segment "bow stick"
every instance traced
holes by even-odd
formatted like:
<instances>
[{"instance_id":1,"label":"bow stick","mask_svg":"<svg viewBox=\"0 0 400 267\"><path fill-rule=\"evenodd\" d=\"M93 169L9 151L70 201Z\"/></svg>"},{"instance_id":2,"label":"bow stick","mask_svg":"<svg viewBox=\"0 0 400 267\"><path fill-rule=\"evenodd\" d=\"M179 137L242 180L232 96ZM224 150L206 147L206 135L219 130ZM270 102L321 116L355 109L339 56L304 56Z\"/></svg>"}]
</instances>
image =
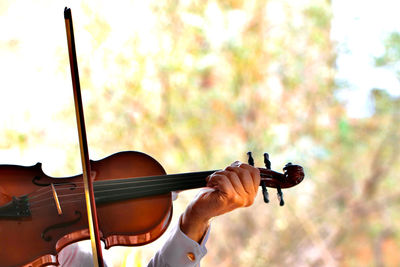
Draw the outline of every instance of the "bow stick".
<instances>
[{"instance_id":1,"label":"bow stick","mask_svg":"<svg viewBox=\"0 0 400 267\"><path fill-rule=\"evenodd\" d=\"M90 176L91 170L88 149L85 126L83 109L80 86L75 44L73 29L71 9L66 7L64 13L68 45L70 66L74 96L75 108L79 138L81 158L83 172L84 188L90 237L92 247L94 266L97 267L103 267L104 265L102 254L99 230L93 186Z\"/></svg>"}]
</instances>

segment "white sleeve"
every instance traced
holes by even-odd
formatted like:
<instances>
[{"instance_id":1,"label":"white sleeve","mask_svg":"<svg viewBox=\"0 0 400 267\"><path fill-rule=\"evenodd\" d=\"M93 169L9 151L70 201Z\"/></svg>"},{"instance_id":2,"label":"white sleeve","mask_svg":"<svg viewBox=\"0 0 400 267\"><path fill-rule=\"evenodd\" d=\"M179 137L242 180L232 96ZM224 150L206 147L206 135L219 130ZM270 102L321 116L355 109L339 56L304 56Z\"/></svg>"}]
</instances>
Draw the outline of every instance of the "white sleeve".
<instances>
[{"instance_id":1,"label":"white sleeve","mask_svg":"<svg viewBox=\"0 0 400 267\"><path fill-rule=\"evenodd\" d=\"M208 228L206 233L200 244L191 239L182 232L178 223L172 230L168 239L161 249L156 253L149 263L147 267L196 267L200 266L200 260L206 255L207 251L205 245L207 241L210 231L210 227Z\"/></svg>"},{"instance_id":2,"label":"white sleeve","mask_svg":"<svg viewBox=\"0 0 400 267\"><path fill-rule=\"evenodd\" d=\"M59 261L61 267L69 266L80 267L85 267L85 266L89 267L94 266L92 253L90 251L86 251L81 248L78 243L73 243L69 245L62 249L58 255L58 263Z\"/></svg>"},{"instance_id":3,"label":"white sleeve","mask_svg":"<svg viewBox=\"0 0 400 267\"><path fill-rule=\"evenodd\" d=\"M58 261L61 267L90 267L94 266L92 253L90 240L86 240L84 241L76 242L69 245L62 249L58 254ZM104 267L113 266L108 263L104 253L104 245L102 242L103 253Z\"/></svg>"}]
</instances>

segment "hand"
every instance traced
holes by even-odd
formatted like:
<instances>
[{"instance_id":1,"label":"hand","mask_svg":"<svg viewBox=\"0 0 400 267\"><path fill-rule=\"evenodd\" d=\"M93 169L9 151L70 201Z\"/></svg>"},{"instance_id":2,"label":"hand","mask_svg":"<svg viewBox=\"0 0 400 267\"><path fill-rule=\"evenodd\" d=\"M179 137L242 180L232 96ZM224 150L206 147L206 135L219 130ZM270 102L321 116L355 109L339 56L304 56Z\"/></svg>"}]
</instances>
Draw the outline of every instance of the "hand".
<instances>
[{"instance_id":1,"label":"hand","mask_svg":"<svg viewBox=\"0 0 400 267\"><path fill-rule=\"evenodd\" d=\"M207 177L207 188L202 190L188 206L182 217L181 224L181 230L189 237L197 242L201 240L209 224L209 220L214 217L224 214L238 208L250 206L254 201L260 182L260 174L258 169L246 164L235 162L222 171L218 171Z\"/></svg>"}]
</instances>

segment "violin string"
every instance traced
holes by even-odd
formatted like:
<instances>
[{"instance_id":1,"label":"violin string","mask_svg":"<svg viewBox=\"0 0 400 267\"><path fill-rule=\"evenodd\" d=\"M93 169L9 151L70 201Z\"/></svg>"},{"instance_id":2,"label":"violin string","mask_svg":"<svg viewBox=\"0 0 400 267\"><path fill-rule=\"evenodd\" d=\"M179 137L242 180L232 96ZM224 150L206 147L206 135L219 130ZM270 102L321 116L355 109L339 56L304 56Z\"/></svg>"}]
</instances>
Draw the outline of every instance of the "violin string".
<instances>
[{"instance_id":1,"label":"violin string","mask_svg":"<svg viewBox=\"0 0 400 267\"><path fill-rule=\"evenodd\" d=\"M82 197L78 198L75 196L79 195L83 197L84 193L80 193L76 195L72 198L69 196L68 200L63 199L59 201L63 208L65 204L65 203L69 203L69 204L83 201L85 199ZM148 190L140 190L137 192L144 193L150 193L154 192L154 189L145 188ZM165 190L166 190L171 192L175 190L173 189L177 189L173 186L166 187L162 189ZM131 192L128 192L124 193L119 193L116 195L121 196L131 196ZM55 206L55 203L53 202L52 201L50 206ZM40 206L38 207L34 207L37 208L42 207L44 206ZM164 194L166 193L162 193L160 194Z\"/></svg>"},{"instance_id":2,"label":"violin string","mask_svg":"<svg viewBox=\"0 0 400 267\"><path fill-rule=\"evenodd\" d=\"M50 200L52 203L54 200L53 192L50 189L48 192L48 196L46 196L46 198L41 199L30 202L29 203L31 208L34 205L42 203ZM75 194L69 196L73 197L81 195L84 195L84 193L82 190L81 193L73 193ZM64 196L63 195L57 192L57 196L59 200L60 199Z\"/></svg>"},{"instance_id":3,"label":"violin string","mask_svg":"<svg viewBox=\"0 0 400 267\"><path fill-rule=\"evenodd\" d=\"M100 195L98 194L105 193L111 193L123 190L125 191L128 190L138 190L142 192L144 192L146 191L141 189L139 188L150 189L145 192L151 192L152 188L154 187L158 188L162 185L164 189L175 189L176 191L176 186L181 184L178 182L172 182L167 184L166 183L160 184L154 184L138 186L120 188L108 189L99 190L95 190L95 194ZM69 197L73 198L74 197L79 196L84 194L83 190L80 190L80 192L73 193L71 194L67 194L58 192L58 199L61 200ZM30 206L50 200L54 199L52 192L48 191L49 195L48 198L38 200L30 202ZM192 183L197 183L202 180L198 179L194 179L189 182Z\"/></svg>"},{"instance_id":4,"label":"violin string","mask_svg":"<svg viewBox=\"0 0 400 267\"><path fill-rule=\"evenodd\" d=\"M155 183L158 185L163 185L159 183L170 182L176 180L182 181L186 181L190 182L192 180L200 178L205 179L203 173L196 173L191 175L192 177L182 176L160 176L140 177L134 178L120 179L116 181L112 180L96 181L94 184L94 188L98 187L96 188L107 186L113 186L117 185L122 186L134 185L142 183ZM57 189L57 193L64 191L78 189L84 189L83 182L71 183L75 186L72 187L62 183L58 184L52 184L58 187L63 187ZM33 196L28 198L29 201L36 198L47 193L53 193L49 186L47 186L48 191ZM42 191L40 189L34 192ZM128 181L123 181L128 179ZM96 190L100 192L100 190ZM107 182L107 184L104 183Z\"/></svg>"},{"instance_id":5,"label":"violin string","mask_svg":"<svg viewBox=\"0 0 400 267\"><path fill-rule=\"evenodd\" d=\"M141 188L147 189L156 187L157 188L161 187L165 189L175 189L177 188L173 186L181 185L181 181L171 181L173 182L165 183L166 182L158 183L154 183L138 186L133 186L116 188L110 189L108 188L95 190L95 194L108 193L115 192L123 190L133 190ZM83 191L69 194L65 194L62 190L57 190L57 194L59 199L70 197L72 198L84 194ZM30 206L50 200L53 200L54 198L51 190L49 189L47 193L49 193L48 197L44 199L41 199L30 202ZM185 182L190 183L198 183L198 182L203 180L203 178L196 178ZM83 189L83 187L79 187L76 189ZM70 188L64 188L62 189L70 190ZM150 192L152 190L146 190L146 192ZM142 192L144 192L143 189Z\"/></svg>"},{"instance_id":6,"label":"violin string","mask_svg":"<svg viewBox=\"0 0 400 267\"><path fill-rule=\"evenodd\" d=\"M51 192L50 186L46 186L45 191L40 193L38 192L40 191L34 191L39 194L35 194L34 196L28 198L29 202L30 201L37 198L42 196L50 192ZM44 189L43 187L42 189Z\"/></svg>"},{"instance_id":7,"label":"violin string","mask_svg":"<svg viewBox=\"0 0 400 267\"><path fill-rule=\"evenodd\" d=\"M45 205L31 206L30 207L30 211L33 212L37 212L39 210L44 210L45 208L54 207L52 206L56 207L56 203L55 205L54 201L50 201L52 202L47 202L49 203ZM83 197L81 198L76 198L72 200L60 202L61 209L67 206L69 205L65 205L66 203L69 204L77 202L81 202L84 203L84 199ZM83 196L83 193L82 194Z\"/></svg>"},{"instance_id":8,"label":"violin string","mask_svg":"<svg viewBox=\"0 0 400 267\"><path fill-rule=\"evenodd\" d=\"M138 181L134 181L137 179L130 179L130 181L124 182L120 180L116 183L110 183L110 185L114 184L123 185L132 185L140 183L146 183L153 182L149 186L148 184L140 186L132 186L120 188L97 190L95 188L95 192L99 194L101 193L108 192L133 189L154 187L163 186L167 184L176 185L170 181L179 179L178 183L183 180L188 180L185 182L193 182L199 180L204 180L204 174L199 177L193 177L189 180L185 179L182 179L182 177L173 177L173 179L166 179L169 177L162 177L165 179L149 179ZM65 184L55 184L59 187L64 187L57 190L59 198L66 197L73 197L84 194L82 193L63 194L61 191L76 189L83 189L83 186L76 186L76 185L84 182L75 182L73 187L69 186ZM52 189L48 186L46 191L39 194L28 199L31 200L44 195L49 193L49 197L45 199L41 199L34 201L30 202L30 205L32 205L47 201L53 199ZM96 185L95 183L95 187L99 187L104 185ZM36 192L43 191L43 189L40 189ZM166 180L170 183L164 183L166 182L162 180ZM163 183L153 183L154 182L161 182Z\"/></svg>"},{"instance_id":9,"label":"violin string","mask_svg":"<svg viewBox=\"0 0 400 267\"><path fill-rule=\"evenodd\" d=\"M182 177L177 176L170 178L170 176L166 175L164 176L149 176L153 179L148 179L144 180L144 179L149 177L142 177L122 179L118 179L117 181L111 180L105 180L95 181L94 186L106 186L106 185L110 186L118 184L119 185L126 185L147 182L157 182L165 180L180 179L182 179ZM51 192L51 190L49 186L44 187L46 188L42 188L33 192L29 193L28 196L31 195L35 194L37 195L32 196L28 198L30 200L34 199L46 193ZM71 190L83 188L85 187L76 185L83 185L83 182L74 182L74 187L66 187L66 184L52 184L56 187L65 187L67 188L58 189L57 192L59 192L59 190ZM261 178L271 178L267 175L261 174ZM45 189L49 189L47 191L40 194L38 194L37 193ZM184 180L188 180L190 181L192 179L188 179L185 176ZM203 178L203 174L199 174L202 176ZM128 181L123 181L126 180L129 179ZM104 183L107 182L107 184ZM140 179L142 180L137 180Z\"/></svg>"},{"instance_id":10,"label":"violin string","mask_svg":"<svg viewBox=\"0 0 400 267\"><path fill-rule=\"evenodd\" d=\"M106 192L112 193L113 192L123 190L138 189L139 187L143 188L156 187L161 185L165 187L166 183L158 184L154 184L154 183L150 185L134 186L121 188L111 189L95 190L96 193L99 194ZM53 195L51 190L50 189L45 192L49 194L48 198L30 202L31 207L33 207L33 205L41 203L46 201L53 200ZM63 198L74 197L81 195L83 195L83 191L82 193L64 194L62 193L60 189L58 190L59 198L59 199ZM68 187L64 184L59 186L65 186L64 190L67 190L76 189L76 187ZM190 182L196 182L199 178L195 179L191 179ZM167 184L169 184L172 186L176 186L176 183L171 183L171 182ZM173 189L178 190L174 187L170 187L172 191ZM78 187L78 190L83 188L82 187ZM203 180L202 176L200 180Z\"/></svg>"},{"instance_id":11,"label":"violin string","mask_svg":"<svg viewBox=\"0 0 400 267\"><path fill-rule=\"evenodd\" d=\"M36 192L39 192L44 190L48 187L46 186L44 187L43 187L32 192L26 195L28 195L28 196Z\"/></svg>"},{"instance_id":12,"label":"violin string","mask_svg":"<svg viewBox=\"0 0 400 267\"><path fill-rule=\"evenodd\" d=\"M60 204L62 209L63 208L72 204L80 202L84 203L84 196L83 198L84 193L83 192L81 193L77 193L72 197L71 198L72 194L68 195L68 199L67 200L63 199L60 199ZM31 212L34 211L36 212L40 209L42 209L55 206L54 200L49 203L51 204L45 205L38 205L33 207L31 204L30 208ZM168 186L163 188L165 190L172 191L176 188L172 186ZM140 190L140 192L145 193L149 193L154 191L153 189L149 189L147 190ZM118 196L123 196L125 195L130 196L130 193L126 193L124 194L118 194ZM33 203L37 205L37 202ZM48 200L52 198L47 199ZM60 195L59 198L61 197Z\"/></svg>"},{"instance_id":13,"label":"violin string","mask_svg":"<svg viewBox=\"0 0 400 267\"><path fill-rule=\"evenodd\" d=\"M94 186L105 186L122 185L126 185L147 182L153 182L174 180L178 179L183 180L191 180L190 177L196 177L200 176L204 177L204 173L187 173L189 174L171 175L150 176L144 177L126 178L122 178L110 180L100 180L94 182ZM75 186L62 189L63 190L71 190L75 189L84 188L82 180L78 182L70 182ZM54 183L53 185L56 187L64 187L68 184L62 183ZM28 194L28 195L32 195L37 193L43 190L44 188L35 191ZM40 195L36 195L29 198L30 199L34 199ZM45 188L50 189L49 185L45 187ZM82 186L76 186L80 184Z\"/></svg>"}]
</instances>

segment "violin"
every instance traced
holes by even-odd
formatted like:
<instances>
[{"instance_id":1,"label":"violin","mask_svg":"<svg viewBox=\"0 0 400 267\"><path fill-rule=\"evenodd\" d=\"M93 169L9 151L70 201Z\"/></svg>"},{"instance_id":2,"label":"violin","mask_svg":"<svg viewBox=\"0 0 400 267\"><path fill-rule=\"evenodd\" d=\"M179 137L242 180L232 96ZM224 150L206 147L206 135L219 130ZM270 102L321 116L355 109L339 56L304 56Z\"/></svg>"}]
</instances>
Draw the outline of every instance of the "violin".
<instances>
[{"instance_id":1,"label":"violin","mask_svg":"<svg viewBox=\"0 0 400 267\"><path fill-rule=\"evenodd\" d=\"M40 162L35 165L28 167L13 165L0 165L0 234L2 246L0 250L0 267L29 266L33 267L57 264L57 253L67 245L82 240L89 239L88 222L82 179L82 175L62 178L49 177L42 170ZM94 193L101 239L107 248L118 245L129 246L139 246L152 242L164 233L172 218L172 201L171 192L206 187L206 178L217 170L173 174L167 175L162 165L149 155L140 152L126 151L114 154L98 161L90 161ZM265 168L259 168L261 176L260 186L283 189L298 185L304 178L303 168L297 165L287 164L281 173Z\"/></svg>"}]
</instances>

